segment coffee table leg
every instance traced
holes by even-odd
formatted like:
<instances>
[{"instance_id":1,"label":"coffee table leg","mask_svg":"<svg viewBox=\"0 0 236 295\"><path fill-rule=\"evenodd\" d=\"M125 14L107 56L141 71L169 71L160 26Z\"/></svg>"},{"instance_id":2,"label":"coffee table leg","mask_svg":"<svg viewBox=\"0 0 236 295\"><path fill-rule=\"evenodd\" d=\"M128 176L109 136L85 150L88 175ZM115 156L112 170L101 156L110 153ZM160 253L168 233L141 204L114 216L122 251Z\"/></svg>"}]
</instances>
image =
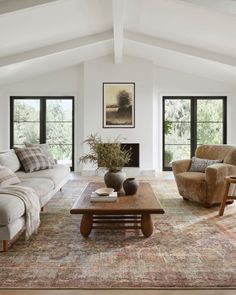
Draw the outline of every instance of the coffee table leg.
<instances>
[{"instance_id":1,"label":"coffee table leg","mask_svg":"<svg viewBox=\"0 0 236 295\"><path fill-rule=\"evenodd\" d=\"M84 237L88 237L91 232L92 228L93 220L93 215L89 214L83 214L80 226L80 232Z\"/></svg>"},{"instance_id":2,"label":"coffee table leg","mask_svg":"<svg viewBox=\"0 0 236 295\"><path fill-rule=\"evenodd\" d=\"M147 237L151 236L153 232L153 226L152 219L150 214L143 214L141 217L141 229L144 236Z\"/></svg>"}]
</instances>

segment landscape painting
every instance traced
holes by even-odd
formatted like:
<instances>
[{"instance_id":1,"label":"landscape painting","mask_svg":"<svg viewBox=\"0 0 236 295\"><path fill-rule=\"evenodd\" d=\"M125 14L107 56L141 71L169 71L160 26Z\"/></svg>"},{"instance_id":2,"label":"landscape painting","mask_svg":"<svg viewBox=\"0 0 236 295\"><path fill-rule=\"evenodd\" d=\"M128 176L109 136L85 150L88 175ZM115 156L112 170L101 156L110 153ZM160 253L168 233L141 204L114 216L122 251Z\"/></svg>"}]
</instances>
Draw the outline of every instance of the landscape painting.
<instances>
[{"instance_id":1,"label":"landscape painting","mask_svg":"<svg viewBox=\"0 0 236 295\"><path fill-rule=\"evenodd\" d=\"M129 83L103 83L103 128L135 128L135 83Z\"/></svg>"}]
</instances>

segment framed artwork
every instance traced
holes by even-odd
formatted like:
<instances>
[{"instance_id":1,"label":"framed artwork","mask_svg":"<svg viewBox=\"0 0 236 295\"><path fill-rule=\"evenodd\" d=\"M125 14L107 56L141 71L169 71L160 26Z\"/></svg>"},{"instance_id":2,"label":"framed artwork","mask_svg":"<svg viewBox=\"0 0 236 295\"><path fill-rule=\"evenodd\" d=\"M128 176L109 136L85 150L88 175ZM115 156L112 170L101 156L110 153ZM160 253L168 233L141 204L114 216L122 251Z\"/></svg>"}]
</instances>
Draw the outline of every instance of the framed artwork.
<instances>
[{"instance_id":1,"label":"framed artwork","mask_svg":"<svg viewBox=\"0 0 236 295\"><path fill-rule=\"evenodd\" d=\"M131 82L121 82L117 83L105 82L103 85L103 128L135 128L135 83Z\"/></svg>"}]
</instances>

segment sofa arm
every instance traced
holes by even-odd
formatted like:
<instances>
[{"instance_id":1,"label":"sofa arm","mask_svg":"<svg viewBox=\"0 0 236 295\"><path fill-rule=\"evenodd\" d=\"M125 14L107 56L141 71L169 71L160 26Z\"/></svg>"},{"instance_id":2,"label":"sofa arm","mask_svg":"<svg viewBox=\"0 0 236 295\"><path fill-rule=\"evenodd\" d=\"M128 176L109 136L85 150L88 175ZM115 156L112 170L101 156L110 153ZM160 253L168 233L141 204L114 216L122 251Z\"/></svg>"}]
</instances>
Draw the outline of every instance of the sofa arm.
<instances>
[{"instance_id":1,"label":"sofa arm","mask_svg":"<svg viewBox=\"0 0 236 295\"><path fill-rule=\"evenodd\" d=\"M191 159L185 159L183 160L179 160L172 162L172 167L174 175L179 174L177 173L187 172L190 168L192 161Z\"/></svg>"}]
</instances>

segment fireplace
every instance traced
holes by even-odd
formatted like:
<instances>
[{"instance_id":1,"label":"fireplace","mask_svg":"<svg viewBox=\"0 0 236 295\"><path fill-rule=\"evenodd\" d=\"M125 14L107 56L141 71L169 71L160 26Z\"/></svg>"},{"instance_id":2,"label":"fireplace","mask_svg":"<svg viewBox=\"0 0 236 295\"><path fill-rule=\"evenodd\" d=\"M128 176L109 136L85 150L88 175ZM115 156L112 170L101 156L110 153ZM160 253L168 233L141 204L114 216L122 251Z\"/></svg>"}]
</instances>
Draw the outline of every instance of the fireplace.
<instances>
[{"instance_id":1,"label":"fireplace","mask_svg":"<svg viewBox=\"0 0 236 295\"><path fill-rule=\"evenodd\" d=\"M128 164L125 165L125 167L139 167L139 144L137 143L121 143L121 147L122 149L127 150L131 149L131 158Z\"/></svg>"},{"instance_id":2,"label":"fireplace","mask_svg":"<svg viewBox=\"0 0 236 295\"><path fill-rule=\"evenodd\" d=\"M131 157L129 163L128 163L123 167L139 167L139 144L137 143L121 143L121 149L124 150L131 150ZM99 164L99 160L98 163L98 167L102 167ZM110 143L105 143L105 145L109 144Z\"/></svg>"}]
</instances>

